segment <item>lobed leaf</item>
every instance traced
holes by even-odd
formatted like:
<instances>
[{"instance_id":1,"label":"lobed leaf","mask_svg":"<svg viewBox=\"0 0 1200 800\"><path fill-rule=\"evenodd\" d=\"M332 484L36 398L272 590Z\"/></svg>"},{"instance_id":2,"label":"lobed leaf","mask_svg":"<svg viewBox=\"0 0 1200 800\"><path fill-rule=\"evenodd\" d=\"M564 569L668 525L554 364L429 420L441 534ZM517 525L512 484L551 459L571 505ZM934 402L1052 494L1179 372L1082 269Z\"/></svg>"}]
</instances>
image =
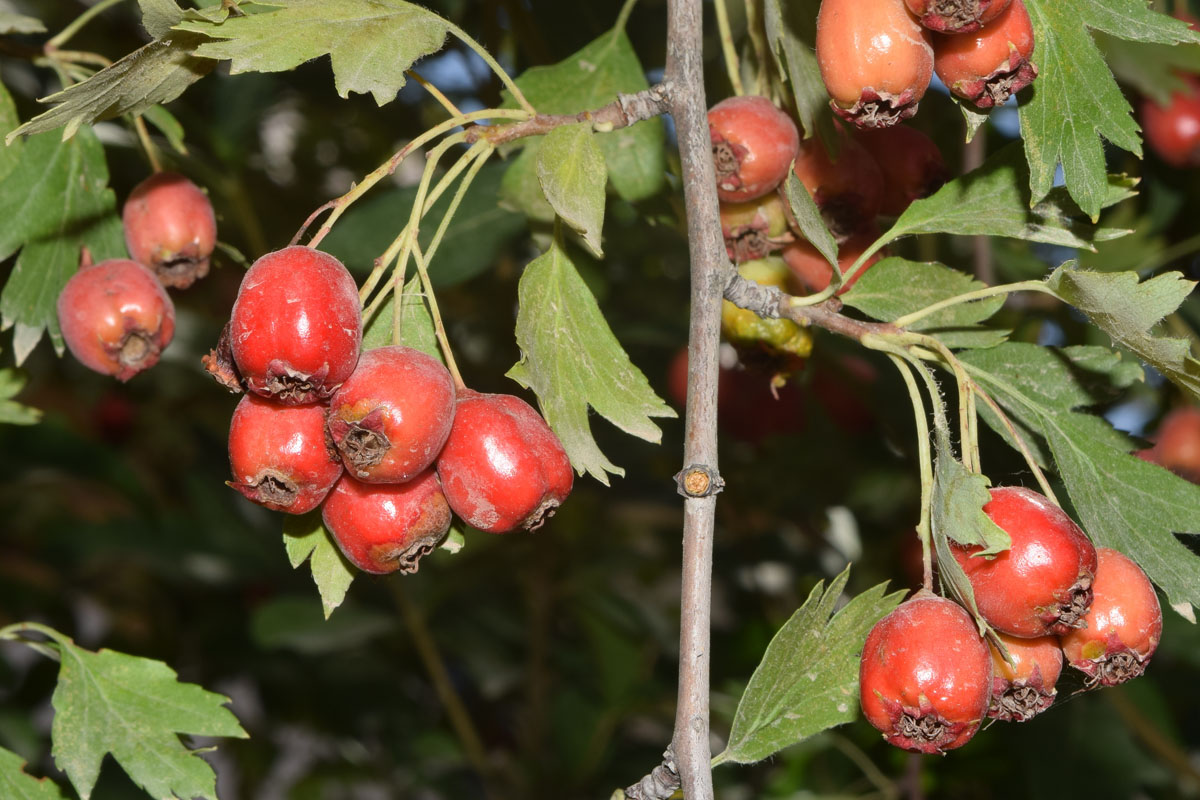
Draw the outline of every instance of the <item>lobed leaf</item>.
<instances>
[{"instance_id":1,"label":"lobed leaf","mask_svg":"<svg viewBox=\"0 0 1200 800\"><path fill-rule=\"evenodd\" d=\"M47 778L39 779L24 773L25 761L20 756L0 747L0 796L8 800L67 800L67 796L57 784Z\"/></svg>"},{"instance_id":2,"label":"lobed leaf","mask_svg":"<svg viewBox=\"0 0 1200 800\"><path fill-rule=\"evenodd\" d=\"M23 387L25 383L25 378L15 370L3 368L0 372L0 424L28 425L35 424L40 421L42 412L38 409L23 405L13 400Z\"/></svg>"},{"instance_id":3,"label":"lobed leaf","mask_svg":"<svg viewBox=\"0 0 1200 800\"><path fill-rule=\"evenodd\" d=\"M824 589L824 581L818 583L804 603L781 628L769 644L738 705L726 749L715 760L748 763L759 761L826 729L854 720L858 709L858 666L863 643L874 624L898 605L906 592L902 591L885 594L886 584L877 585L855 597L829 618L849 578L849 566Z\"/></svg>"},{"instance_id":4,"label":"lobed leaf","mask_svg":"<svg viewBox=\"0 0 1200 800\"><path fill-rule=\"evenodd\" d=\"M594 141L590 125L582 123L558 127L545 136L538 149L536 168L539 184L545 197L557 215L581 235L583 242L596 257L603 258L601 240L605 203L606 168L603 155Z\"/></svg>"},{"instance_id":5,"label":"lobed leaf","mask_svg":"<svg viewBox=\"0 0 1200 800\"><path fill-rule=\"evenodd\" d=\"M355 570L346 560L329 532L324 528L319 510L303 515L289 515L284 519L283 537L290 564L296 569L308 559L312 576L317 586L326 619L341 605L356 574Z\"/></svg>"},{"instance_id":6,"label":"lobed leaf","mask_svg":"<svg viewBox=\"0 0 1200 800\"><path fill-rule=\"evenodd\" d=\"M818 122L829 103L829 96L821 76L815 54L816 18L819 4L818 0L764 0L763 21L772 56L778 71L790 85L804 139L817 135Z\"/></svg>"},{"instance_id":7,"label":"lobed leaf","mask_svg":"<svg viewBox=\"0 0 1200 800\"><path fill-rule=\"evenodd\" d=\"M789 169L784 185L786 199L802 235L829 263L834 273L836 282L841 283L841 269L837 259L838 249L836 241L826 225L812 196L796 176L793 170Z\"/></svg>"},{"instance_id":8,"label":"lobed leaf","mask_svg":"<svg viewBox=\"0 0 1200 800\"><path fill-rule=\"evenodd\" d=\"M661 438L661 431L649 418L677 416L674 410L655 395L644 375L633 365L609 327L593 296L557 239L546 252L528 264L520 280L516 338L522 358L506 374L537 394L544 416L559 437L577 472L588 473L607 486L607 473L625 474L605 457L590 434L589 406L623 431L656 444Z\"/></svg>"},{"instance_id":9,"label":"lobed leaf","mask_svg":"<svg viewBox=\"0 0 1200 800\"><path fill-rule=\"evenodd\" d=\"M183 18L183 12L174 0L138 0L142 15L142 23L143 27L152 39L159 39L169 34L171 28L181 22Z\"/></svg>"},{"instance_id":10,"label":"lobed leaf","mask_svg":"<svg viewBox=\"0 0 1200 800\"><path fill-rule=\"evenodd\" d=\"M44 23L39 19L10 11L0 11L0 35L15 34L25 34L44 33L46 29Z\"/></svg>"}]
</instances>

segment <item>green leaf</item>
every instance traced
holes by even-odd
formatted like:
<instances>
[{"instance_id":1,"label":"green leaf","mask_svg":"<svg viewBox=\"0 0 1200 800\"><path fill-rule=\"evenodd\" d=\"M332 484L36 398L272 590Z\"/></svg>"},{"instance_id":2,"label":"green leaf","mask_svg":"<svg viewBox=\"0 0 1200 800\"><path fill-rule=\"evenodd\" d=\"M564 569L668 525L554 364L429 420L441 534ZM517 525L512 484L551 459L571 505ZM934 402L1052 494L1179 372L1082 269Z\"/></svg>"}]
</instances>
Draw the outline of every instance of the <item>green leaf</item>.
<instances>
[{"instance_id":1,"label":"green leaf","mask_svg":"<svg viewBox=\"0 0 1200 800\"><path fill-rule=\"evenodd\" d=\"M1197 285L1176 272L1162 274L1139 283L1138 275L1132 272L1098 273L1078 270L1071 261L1057 268L1047 279L1047 285L1063 300L1082 312L1115 341L1151 364L1173 382L1200 398L1200 360L1191 355L1189 340L1155 336L1152 331L1162 319L1176 310Z\"/></svg>"},{"instance_id":2,"label":"green leaf","mask_svg":"<svg viewBox=\"0 0 1200 800\"><path fill-rule=\"evenodd\" d=\"M8 132L19 124L19 118L10 93L4 85L0 83L0 129ZM10 143L7 147L0 148L0 182L20 163L21 151L23 142L19 140Z\"/></svg>"},{"instance_id":3,"label":"green leaf","mask_svg":"<svg viewBox=\"0 0 1200 800\"><path fill-rule=\"evenodd\" d=\"M303 515L289 515L284 519L283 537L289 561L294 569L308 560L313 578L317 586L326 619L342 604L356 571L346 560L332 537L323 526L319 511Z\"/></svg>"},{"instance_id":4,"label":"green leaf","mask_svg":"<svg viewBox=\"0 0 1200 800\"><path fill-rule=\"evenodd\" d=\"M506 207L523 214L533 220L546 223L553 222L555 215L554 209L547 200L537 176L537 165L540 142L531 141L523 148L504 173L499 192L500 199Z\"/></svg>"},{"instance_id":5,"label":"green leaf","mask_svg":"<svg viewBox=\"0 0 1200 800\"><path fill-rule=\"evenodd\" d=\"M872 625L897 606L906 592L885 593L886 584L879 584L854 598L829 619L849 577L849 566L824 589L824 581L818 583L802 606L775 635L749 682L737 708L726 749L716 760L743 763L757 762L826 729L853 720L858 714L858 667L862 645Z\"/></svg>"},{"instance_id":6,"label":"green leaf","mask_svg":"<svg viewBox=\"0 0 1200 800\"><path fill-rule=\"evenodd\" d=\"M406 82L404 72L420 59L440 49L449 30L447 21L431 11L402 0L272 0L275 11L229 18L216 25L204 20L188 20L176 27L222 41L204 43L195 51L202 57L231 61L231 73L288 71L308 61L328 54L334 74L336 92L345 99L351 93L370 93L380 107L391 101Z\"/></svg>"},{"instance_id":7,"label":"green leaf","mask_svg":"<svg viewBox=\"0 0 1200 800\"><path fill-rule=\"evenodd\" d=\"M41 100L54 106L8 134L5 140L10 143L19 136L47 132L63 126L63 139L73 137L81 126L127 114L138 114L155 105L169 102L179 96L188 86L208 74L217 65L216 61L198 57L193 52L204 39L195 34L177 32L151 42L79 83Z\"/></svg>"},{"instance_id":8,"label":"green leaf","mask_svg":"<svg viewBox=\"0 0 1200 800\"><path fill-rule=\"evenodd\" d=\"M842 298L844 303L878 320L889 322L938 302L984 288L984 284L959 271L938 263L921 263L893 257L885 259L863 274L856 283ZM918 320L909 327L935 336L949 347L978 346L994 346L1006 338L1006 331L982 328L977 324L993 316L1004 303L1003 295L948 307Z\"/></svg>"},{"instance_id":9,"label":"green leaf","mask_svg":"<svg viewBox=\"0 0 1200 800\"><path fill-rule=\"evenodd\" d=\"M816 18L819 5L818 0L765 0L763 11L765 29L777 69L790 85L805 139L817 135L817 121L829 103L829 96L820 74L815 54Z\"/></svg>"},{"instance_id":10,"label":"green leaf","mask_svg":"<svg viewBox=\"0 0 1200 800\"><path fill-rule=\"evenodd\" d=\"M0 298L0 321L4 329L15 325L14 356L20 365L47 329L57 351L62 352L63 345L56 315L56 298L80 262L81 247L87 246L96 261L126 255L120 219L115 212L115 197L108 185L108 173L102 146L89 128L65 143L52 134L33 137L23 147L19 164L0 183L0 218L6 221L0 228L0 260L22 249Z\"/></svg>"},{"instance_id":11,"label":"green leaf","mask_svg":"<svg viewBox=\"0 0 1200 800\"><path fill-rule=\"evenodd\" d=\"M1200 559L1176 538L1175 533L1200 533L1200 487L1129 454L1135 445L1100 418L1078 410L1103 399L1096 387L1108 383L1110 391L1134 380L1141 368L1102 348L1084 347L1059 350L1012 342L994 349L966 352L959 357L975 380L1012 416L1046 440L1073 505L1085 529L1097 544L1114 548L1132 557L1167 594L1171 604L1187 616L1192 615L1188 606L1200 606Z\"/></svg>"},{"instance_id":12,"label":"green leaf","mask_svg":"<svg viewBox=\"0 0 1200 800\"><path fill-rule=\"evenodd\" d=\"M57 766L64 771L83 800L89 799L105 756L110 753L136 784L154 797L216 798L213 768L180 740L179 735L200 736L247 737L234 715L223 705L230 700L194 684L178 682L176 673L162 662L107 650L93 652L77 647L69 638L44 628L57 646L62 660L57 684L51 700L56 713L52 724L53 754Z\"/></svg>"},{"instance_id":13,"label":"green leaf","mask_svg":"<svg viewBox=\"0 0 1200 800\"><path fill-rule=\"evenodd\" d=\"M37 779L24 772L25 761L20 756L0 747L0 796L8 800L66 800L67 796L58 785L48 779Z\"/></svg>"},{"instance_id":14,"label":"green leaf","mask_svg":"<svg viewBox=\"0 0 1200 800\"><path fill-rule=\"evenodd\" d=\"M592 474L601 483L608 485L607 473L625 474L604 456L591 435L588 406L628 434L656 443L661 439L661 430L651 422L650 417L675 417L675 411L655 395L644 375L631 362L604 319L595 299L557 239L547 252L528 264L520 280L516 338L523 358L508 371L508 376L537 394L545 418L561 440L576 470Z\"/></svg>"},{"instance_id":15,"label":"green leaf","mask_svg":"<svg viewBox=\"0 0 1200 800\"><path fill-rule=\"evenodd\" d=\"M1131 109L1088 31L1088 27L1123 39L1168 44L1200 41L1200 34L1189 31L1187 24L1151 10L1144 0L1029 0L1026 4L1034 27L1036 44L1033 60L1040 72L1020 110L1021 130L1030 170L1030 188L1035 202L1050 194L1057 166L1062 163L1067 190L1090 219L1096 219L1110 190L1101 138L1122 149L1141 155L1141 143Z\"/></svg>"},{"instance_id":16,"label":"green leaf","mask_svg":"<svg viewBox=\"0 0 1200 800\"><path fill-rule=\"evenodd\" d=\"M142 24L148 34L154 39L159 39L169 34L171 28L181 22L183 18L183 12L173 0L138 0L142 13Z\"/></svg>"},{"instance_id":17,"label":"green leaf","mask_svg":"<svg viewBox=\"0 0 1200 800\"><path fill-rule=\"evenodd\" d=\"M348 604L341 609L337 623L331 625L311 601L311 597L291 595L275 598L256 608L250 621L250 633L256 644L265 650L286 649L309 655L343 655L348 651L395 629L395 620L391 615L368 608L361 608Z\"/></svg>"},{"instance_id":18,"label":"green leaf","mask_svg":"<svg viewBox=\"0 0 1200 800\"><path fill-rule=\"evenodd\" d=\"M892 241L902 236L924 233L941 233L1000 236L1092 250L1092 243L1122 236L1126 231L1098 228L1081 219L1078 209L1062 189L1055 190L1044 200L1031 208L1027 186L1028 170L1017 144L1013 143L1001 149L977 169L946 184L931 196L912 203L885 235L885 241ZM1130 180L1115 175L1109 178L1101 205L1108 206L1132 196Z\"/></svg>"},{"instance_id":19,"label":"green leaf","mask_svg":"<svg viewBox=\"0 0 1200 800\"><path fill-rule=\"evenodd\" d=\"M523 73L516 82L529 101L541 114L573 114L600 107L616 100L618 93L636 93L649 87L642 67L624 30L614 29L605 33L575 53L554 65L532 68ZM628 127L597 134L596 140L603 152L613 190L626 201L635 202L656 194L664 185L666 172L664 151L665 133L662 121L656 118L642 121ZM535 136L525 147L538 146L539 140ZM515 105L509 97L505 106Z\"/></svg>"},{"instance_id":20,"label":"green leaf","mask_svg":"<svg viewBox=\"0 0 1200 800\"><path fill-rule=\"evenodd\" d=\"M413 277L406 285L402 297L401 344L417 349L445 363L437 341L433 322L422 292L419 277ZM393 320L394 298L390 297L368 323L364 331L362 347L366 350L393 344Z\"/></svg>"},{"instance_id":21,"label":"green leaf","mask_svg":"<svg viewBox=\"0 0 1200 800\"><path fill-rule=\"evenodd\" d=\"M1167 248L1168 244L1158 222L1151 213L1141 212L1133 203L1123 203L1106 212L1104 219L1106 226L1130 230L1130 234L1121 238L1098 244L1094 252L1080 251L1078 264L1085 269L1106 272L1129 270L1140 270L1148 261L1152 261Z\"/></svg>"},{"instance_id":22,"label":"green leaf","mask_svg":"<svg viewBox=\"0 0 1200 800\"><path fill-rule=\"evenodd\" d=\"M25 378L12 369L1 369L0 374L0 424L29 425L39 422L42 414L40 410L26 406L16 402L12 398L18 394L25 384Z\"/></svg>"},{"instance_id":23,"label":"green leaf","mask_svg":"<svg viewBox=\"0 0 1200 800\"><path fill-rule=\"evenodd\" d=\"M545 136L539 147L536 168L539 182L546 198L557 214L581 235L586 246L598 257L603 257L601 238L604 217L606 170L603 154L594 142L590 124L559 126Z\"/></svg>"},{"instance_id":24,"label":"green leaf","mask_svg":"<svg viewBox=\"0 0 1200 800\"><path fill-rule=\"evenodd\" d=\"M22 34L42 33L46 31L44 24L39 19L9 11L0 11L0 35L17 33Z\"/></svg>"},{"instance_id":25,"label":"green leaf","mask_svg":"<svg viewBox=\"0 0 1200 800\"><path fill-rule=\"evenodd\" d=\"M812 196L796 176L793 170L789 170L784 186L786 198L801 234L829 263L836 277L836 282L841 283L841 270L837 257L838 249L836 241L826 225Z\"/></svg>"},{"instance_id":26,"label":"green leaf","mask_svg":"<svg viewBox=\"0 0 1200 800\"><path fill-rule=\"evenodd\" d=\"M1100 33L1095 33L1094 38L1102 50L1109 67L1120 81L1136 88L1138 92L1165 106L1172 92L1185 90L1188 85L1182 77L1181 72L1200 73L1200 47L1190 46L1171 46L1159 44L1126 41Z\"/></svg>"},{"instance_id":27,"label":"green leaf","mask_svg":"<svg viewBox=\"0 0 1200 800\"><path fill-rule=\"evenodd\" d=\"M189 155L184 142L184 128L174 115L160 105L155 105L146 109L143 113L144 119L160 131L174 150L181 155Z\"/></svg>"}]
</instances>

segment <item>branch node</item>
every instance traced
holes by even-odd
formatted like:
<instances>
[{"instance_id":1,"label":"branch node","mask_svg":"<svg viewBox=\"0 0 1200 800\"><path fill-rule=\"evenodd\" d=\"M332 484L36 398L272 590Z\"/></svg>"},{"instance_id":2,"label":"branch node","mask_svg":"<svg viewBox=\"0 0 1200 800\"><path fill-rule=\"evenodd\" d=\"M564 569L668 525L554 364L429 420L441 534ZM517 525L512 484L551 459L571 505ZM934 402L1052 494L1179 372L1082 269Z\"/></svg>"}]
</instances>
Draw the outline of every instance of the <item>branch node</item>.
<instances>
[{"instance_id":1,"label":"branch node","mask_svg":"<svg viewBox=\"0 0 1200 800\"><path fill-rule=\"evenodd\" d=\"M674 476L677 484L679 493L685 497L706 497L718 493L723 490L725 483L716 471L706 465L700 464L693 464L686 467Z\"/></svg>"},{"instance_id":2,"label":"branch node","mask_svg":"<svg viewBox=\"0 0 1200 800\"><path fill-rule=\"evenodd\" d=\"M624 788L625 797L629 800L669 800L681 786L681 781L675 763L673 749L669 748L664 752L663 761L637 783Z\"/></svg>"}]
</instances>

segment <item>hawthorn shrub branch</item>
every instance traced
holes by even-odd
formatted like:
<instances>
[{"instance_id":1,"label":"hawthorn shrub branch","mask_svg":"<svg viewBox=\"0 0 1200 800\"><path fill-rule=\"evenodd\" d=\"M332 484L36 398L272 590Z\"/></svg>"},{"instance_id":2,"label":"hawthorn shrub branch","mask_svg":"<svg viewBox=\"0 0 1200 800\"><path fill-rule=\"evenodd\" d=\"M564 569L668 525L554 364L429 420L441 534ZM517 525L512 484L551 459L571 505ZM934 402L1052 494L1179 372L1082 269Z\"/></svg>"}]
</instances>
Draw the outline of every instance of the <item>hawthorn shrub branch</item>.
<instances>
[{"instance_id":1,"label":"hawthorn shrub branch","mask_svg":"<svg viewBox=\"0 0 1200 800\"><path fill-rule=\"evenodd\" d=\"M630 126L638 122L668 113L671 101L672 87L669 81L665 81L633 94L618 93L616 100L601 107L572 114L538 114L528 119L507 125L475 125L464 133L469 144L485 137L492 145L499 145L530 136L546 134L559 126L582 123L591 123L594 130L605 132Z\"/></svg>"}]
</instances>

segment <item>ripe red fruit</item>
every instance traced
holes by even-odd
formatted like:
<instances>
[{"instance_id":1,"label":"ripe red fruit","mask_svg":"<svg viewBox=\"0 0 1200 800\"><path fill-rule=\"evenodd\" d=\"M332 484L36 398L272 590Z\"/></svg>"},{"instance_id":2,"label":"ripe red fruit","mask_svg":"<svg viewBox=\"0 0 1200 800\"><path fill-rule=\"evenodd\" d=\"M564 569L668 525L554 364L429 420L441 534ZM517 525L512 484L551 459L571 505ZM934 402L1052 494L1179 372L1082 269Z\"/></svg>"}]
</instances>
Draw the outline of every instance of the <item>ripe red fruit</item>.
<instances>
[{"instance_id":1,"label":"ripe red fruit","mask_svg":"<svg viewBox=\"0 0 1200 800\"><path fill-rule=\"evenodd\" d=\"M156 364L162 351L172 340L175 328L175 310L172 302L154 274L137 262L126 259L111 259L92 265L86 264L68 280L57 300L57 315L64 341L74 357L89 369L127 381L137 373Z\"/></svg>"},{"instance_id":2,"label":"ripe red fruit","mask_svg":"<svg viewBox=\"0 0 1200 800\"><path fill-rule=\"evenodd\" d=\"M1200 166L1200 79L1190 74L1178 75L1187 85L1185 89L1173 92L1166 106L1162 106L1149 98L1143 98L1141 105L1141 118L1147 143L1159 158L1172 166L1186 168Z\"/></svg>"},{"instance_id":3,"label":"ripe red fruit","mask_svg":"<svg viewBox=\"0 0 1200 800\"><path fill-rule=\"evenodd\" d=\"M831 106L836 114L860 127L886 127L914 115L932 77L933 52L925 31L910 15L902 0L823 0L817 17L816 53L822 78L831 97Z\"/></svg>"},{"instance_id":4,"label":"ripe red fruit","mask_svg":"<svg viewBox=\"0 0 1200 800\"><path fill-rule=\"evenodd\" d=\"M410 480L433 463L450 433L455 407L455 391L453 381L447 369L433 357L409 347L389 346L365 351L354 371L331 398L328 419L329 432L349 472L359 480L371 483L400 483Z\"/></svg>"},{"instance_id":5,"label":"ripe red fruit","mask_svg":"<svg viewBox=\"0 0 1200 800\"><path fill-rule=\"evenodd\" d=\"M1158 645L1162 630L1162 614L1160 605L1152 584L1142 569L1128 557L1116 550L1097 547L1098 563L1094 584L1095 594L1091 609L1085 618L1086 626L1068 633L1061 640L1064 654L1071 666L1085 673L1087 687L1116 685L1141 675Z\"/></svg>"},{"instance_id":6,"label":"ripe red fruit","mask_svg":"<svg viewBox=\"0 0 1200 800\"><path fill-rule=\"evenodd\" d=\"M1020 637L1033 637L1065 633L1081 626L1092 601L1092 590L1097 561L1095 549L1084 533L1063 510L1039 493L1022 487L999 487L990 489L991 499L983 508L984 513L1011 537L1012 548L994 557L976 557L981 547L967 548L952 542L952 553L970 580L979 612L991 626L1004 633Z\"/></svg>"},{"instance_id":7,"label":"ripe red fruit","mask_svg":"<svg viewBox=\"0 0 1200 800\"><path fill-rule=\"evenodd\" d=\"M173 172L159 172L150 176L135 187L125 203L122 214L126 244L132 258L153 270L165 287L186 288L209 272L210 258L216 243L216 224L212 205L206 194L184 176Z\"/></svg>"},{"instance_id":8,"label":"ripe red fruit","mask_svg":"<svg viewBox=\"0 0 1200 800\"><path fill-rule=\"evenodd\" d=\"M233 480L227 484L250 500L273 510L294 514L302 514L317 508L343 472L341 462L328 439L325 426L325 408L314 405L285 407L247 393L239 402L232 417L229 434L229 455Z\"/></svg>"},{"instance_id":9,"label":"ripe red fruit","mask_svg":"<svg viewBox=\"0 0 1200 800\"><path fill-rule=\"evenodd\" d=\"M730 97L714 105L708 112L708 117L719 197L722 202L743 202L757 198L775 189L786 175L799 146L799 136L794 122L766 98L759 96Z\"/></svg>"},{"instance_id":10,"label":"ripe red fruit","mask_svg":"<svg viewBox=\"0 0 1200 800\"><path fill-rule=\"evenodd\" d=\"M362 335L360 304L356 284L342 263L332 256L304 246L292 246L261 256L245 274L231 314L229 337L233 358L248 390L286 404L301 404L326 400L350 375L357 364Z\"/></svg>"},{"instance_id":11,"label":"ripe red fruit","mask_svg":"<svg viewBox=\"0 0 1200 800\"><path fill-rule=\"evenodd\" d=\"M905 0L907 6L924 27L937 32L949 34L969 33L977 30L1000 14L1009 5L1009 0Z\"/></svg>"},{"instance_id":12,"label":"ripe red fruit","mask_svg":"<svg viewBox=\"0 0 1200 800\"><path fill-rule=\"evenodd\" d=\"M816 139L806 140L801 147L795 162L794 173L813 198L826 224L837 239L842 242L858 231L872 224L880 209L883 195L883 176L876 162L862 145L847 137L842 136L836 162L832 160L822 144Z\"/></svg>"},{"instance_id":13,"label":"ripe red fruit","mask_svg":"<svg viewBox=\"0 0 1200 800\"><path fill-rule=\"evenodd\" d=\"M451 523L451 512L433 470L427 470L404 484L365 484L345 475L337 482L322 507L323 522L348 560L361 571L376 574L386 574L398 571L407 574L417 572L421 558L436 548L445 537Z\"/></svg>"},{"instance_id":14,"label":"ripe red fruit","mask_svg":"<svg viewBox=\"0 0 1200 800\"><path fill-rule=\"evenodd\" d=\"M856 135L857 141L863 145L875 160L881 172L883 189L880 213L889 216L899 216L913 201L931 195L949 179L950 175L940 151L934 141L917 129L904 125L896 125L892 127L860 130Z\"/></svg>"},{"instance_id":15,"label":"ripe red fruit","mask_svg":"<svg viewBox=\"0 0 1200 800\"><path fill-rule=\"evenodd\" d=\"M1010 4L997 18L975 33L952 36L939 36L934 39L935 72L953 94L970 102L981 109L1004 104L1010 96L1029 85L1037 77L1037 68L1030 61L1034 48L1034 35L1030 18L1022 0L1011 0Z\"/></svg>"},{"instance_id":16,"label":"ripe red fruit","mask_svg":"<svg viewBox=\"0 0 1200 800\"><path fill-rule=\"evenodd\" d=\"M1165 416L1155 437L1155 444L1150 453L1149 459L1195 483L1200 483L1200 407L1185 406L1174 409Z\"/></svg>"},{"instance_id":17,"label":"ripe red fruit","mask_svg":"<svg viewBox=\"0 0 1200 800\"><path fill-rule=\"evenodd\" d=\"M504 533L520 527L532 530L540 526L568 496L574 482L570 460L557 437L538 413L520 398L503 394L483 394L469 390L460 390L450 435L437 461L437 469L450 508L470 526L493 533Z\"/></svg>"},{"instance_id":18,"label":"ripe red fruit","mask_svg":"<svg viewBox=\"0 0 1200 800\"><path fill-rule=\"evenodd\" d=\"M788 228L788 219L783 200L778 193L769 193L761 198L743 203L721 203L720 216L727 252L731 260L738 263L760 259L783 246L778 238L784 235Z\"/></svg>"},{"instance_id":19,"label":"ripe red fruit","mask_svg":"<svg viewBox=\"0 0 1200 800\"><path fill-rule=\"evenodd\" d=\"M860 665L860 700L865 717L894 746L923 753L938 753L964 745L977 731L986 713L992 689L993 667L988 645L982 640L970 615L958 604L922 590L874 625L865 642Z\"/></svg>"},{"instance_id":20,"label":"ripe red fruit","mask_svg":"<svg viewBox=\"0 0 1200 800\"><path fill-rule=\"evenodd\" d=\"M996 634L1006 647L1013 662L1009 664L995 647L991 648L994 672L993 687L988 716L1000 720L1024 722L1046 710L1056 697L1055 685L1062 669L1063 655L1058 638L1051 636L1028 639Z\"/></svg>"},{"instance_id":21,"label":"ripe red fruit","mask_svg":"<svg viewBox=\"0 0 1200 800\"><path fill-rule=\"evenodd\" d=\"M807 240L800 239L785 246L781 254L792 274L791 284L794 293L801 295L813 294L826 288L832 279L833 271L828 262ZM838 264L844 275L878 235L877 229L872 226L855 234L838 248ZM848 291L869 268L886 256L883 250L872 255L864 264L863 268L837 291L838 295Z\"/></svg>"}]
</instances>

